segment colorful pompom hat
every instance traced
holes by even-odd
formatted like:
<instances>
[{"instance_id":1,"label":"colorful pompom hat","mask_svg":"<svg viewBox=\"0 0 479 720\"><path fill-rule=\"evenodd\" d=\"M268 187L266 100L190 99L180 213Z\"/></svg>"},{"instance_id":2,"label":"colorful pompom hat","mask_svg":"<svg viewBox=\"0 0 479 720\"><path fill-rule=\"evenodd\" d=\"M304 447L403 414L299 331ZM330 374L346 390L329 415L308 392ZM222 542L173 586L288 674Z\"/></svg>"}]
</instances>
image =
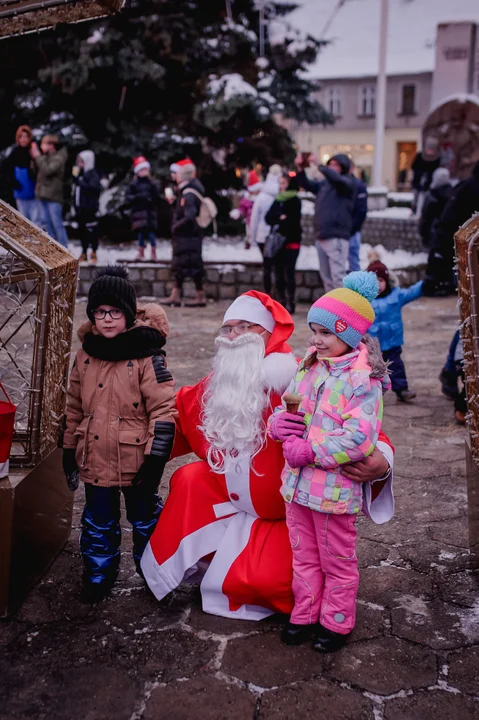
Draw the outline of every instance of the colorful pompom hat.
<instances>
[{"instance_id":1,"label":"colorful pompom hat","mask_svg":"<svg viewBox=\"0 0 479 720\"><path fill-rule=\"evenodd\" d=\"M337 336L353 349L359 345L364 335L375 320L375 315L371 302L378 295L379 285L375 272L355 271L346 276L343 281L343 287L332 290L321 297L313 304L308 313L307 320L309 326L313 323L321 325Z\"/></svg>"}]
</instances>

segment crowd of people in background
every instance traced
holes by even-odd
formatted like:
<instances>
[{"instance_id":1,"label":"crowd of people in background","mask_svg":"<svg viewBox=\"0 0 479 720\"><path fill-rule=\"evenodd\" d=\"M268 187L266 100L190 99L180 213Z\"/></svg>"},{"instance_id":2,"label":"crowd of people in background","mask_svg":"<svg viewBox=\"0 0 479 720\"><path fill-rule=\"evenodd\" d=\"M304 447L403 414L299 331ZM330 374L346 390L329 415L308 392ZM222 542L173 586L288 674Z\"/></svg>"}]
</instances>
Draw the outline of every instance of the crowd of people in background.
<instances>
[{"instance_id":1,"label":"crowd of people in background","mask_svg":"<svg viewBox=\"0 0 479 720\"><path fill-rule=\"evenodd\" d=\"M237 208L230 212L232 218L242 218L245 225L245 248L256 247L261 253L263 264L263 289L269 295L274 295L291 314L296 310L296 267L302 240L302 190L314 196L314 228L321 280L326 292L340 287L346 274L360 269L361 230L368 211L368 191L349 156L341 153L332 156L322 165L311 152L296 156L294 170L274 163L263 176L261 166L246 171L244 187ZM397 382L394 388L401 400L411 398L401 357L400 307L421 293L432 296L456 293L454 265L454 233L479 207L479 163L474 167L471 178L455 184L447 168L441 166L440 146L436 138L428 137L412 164L413 209L424 244L429 254L424 283L411 294L399 295L390 285L387 268L382 267L380 281L387 282L377 302L379 315L386 306L398 316L397 338L385 340L384 328L379 331L383 351L396 369ZM203 248L204 229L215 219L216 207L207 196L191 159L185 158L170 165L170 182L162 188L152 176L150 161L141 155L133 159L131 182L126 187L123 208L127 212L132 234L137 244L137 261L157 259L158 214L160 202L170 209L173 287L169 296L162 299L163 305L178 306L183 303L183 288L186 280L191 279L195 287L195 298L186 306L205 307ZM8 187L19 211L64 246L69 246L63 217L68 153L56 135L44 134L38 146L30 127L22 124L16 132L15 145L0 167L1 184ZM96 263L99 240L99 220L100 198L104 185L92 150L87 149L77 154L71 177L71 214L81 247L80 262Z\"/></svg>"}]
</instances>

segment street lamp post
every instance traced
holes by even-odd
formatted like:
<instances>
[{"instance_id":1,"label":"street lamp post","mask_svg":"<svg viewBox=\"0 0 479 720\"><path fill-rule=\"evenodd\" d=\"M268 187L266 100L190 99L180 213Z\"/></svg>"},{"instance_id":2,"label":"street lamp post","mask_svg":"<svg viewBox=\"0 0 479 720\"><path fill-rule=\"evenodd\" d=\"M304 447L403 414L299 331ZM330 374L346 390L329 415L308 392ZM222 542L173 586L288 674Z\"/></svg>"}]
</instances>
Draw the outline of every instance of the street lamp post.
<instances>
[{"instance_id":1,"label":"street lamp post","mask_svg":"<svg viewBox=\"0 0 479 720\"><path fill-rule=\"evenodd\" d=\"M373 176L373 184L376 186L382 185L382 175L385 125L386 111L386 66L387 44L388 16L388 0L380 0L380 22L379 45L379 62L376 95L375 148L374 153Z\"/></svg>"}]
</instances>

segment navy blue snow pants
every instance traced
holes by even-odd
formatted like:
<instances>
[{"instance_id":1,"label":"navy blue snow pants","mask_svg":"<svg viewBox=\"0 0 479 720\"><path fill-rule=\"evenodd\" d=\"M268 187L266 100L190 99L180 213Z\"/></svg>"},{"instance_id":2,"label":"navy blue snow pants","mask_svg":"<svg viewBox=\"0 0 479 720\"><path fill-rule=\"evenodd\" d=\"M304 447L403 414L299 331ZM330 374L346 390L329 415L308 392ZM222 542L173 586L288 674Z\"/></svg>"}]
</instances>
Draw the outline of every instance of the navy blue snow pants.
<instances>
[{"instance_id":1,"label":"navy blue snow pants","mask_svg":"<svg viewBox=\"0 0 479 720\"><path fill-rule=\"evenodd\" d=\"M408 389L408 385L404 363L401 356L402 348L398 346L382 352L383 358L387 363L389 360L389 368L392 387L393 392L397 393Z\"/></svg>"},{"instance_id":2,"label":"navy blue snow pants","mask_svg":"<svg viewBox=\"0 0 479 720\"><path fill-rule=\"evenodd\" d=\"M120 526L120 491L124 494L127 518L133 529L133 557L137 570L140 571L140 559L155 527L163 506L162 502L155 491L141 484L134 487L104 487L85 484L85 494L86 502L82 518L82 529L80 545L84 566L83 581L98 584L105 582L113 584L118 573L120 558L121 531Z\"/></svg>"}]
</instances>

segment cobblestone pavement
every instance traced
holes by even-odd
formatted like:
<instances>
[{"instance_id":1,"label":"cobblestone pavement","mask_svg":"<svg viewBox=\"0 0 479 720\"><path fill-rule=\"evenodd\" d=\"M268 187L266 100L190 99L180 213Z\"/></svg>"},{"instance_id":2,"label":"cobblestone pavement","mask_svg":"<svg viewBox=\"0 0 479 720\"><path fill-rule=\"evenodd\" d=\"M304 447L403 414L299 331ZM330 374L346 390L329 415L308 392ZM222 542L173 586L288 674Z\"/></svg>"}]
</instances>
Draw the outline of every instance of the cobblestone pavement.
<instances>
[{"instance_id":1,"label":"cobblestone pavement","mask_svg":"<svg viewBox=\"0 0 479 720\"><path fill-rule=\"evenodd\" d=\"M256 623L227 620L202 614L197 588L185 586L159 604L148 592L134 572L129 548L130 530L125 521L121 576L111 598L91 610L78 602L81 568L78 543L82 496L78 491L72 537L45 577L13 618L0 624L0 683L3 688L0 718L66 720L193 720L260 720L320 717L327 714L328 720L466 720L479 717L479 595L468 568L464 447L465 431L454 424L452 405L440 395L437 377L457 321L454 299L423 299L405 308L406 344L405 358L411 387L419 394L413 405L399 405L393 396L386 398L385 427L396 447L396 518L380 528L363 518L360 522L359 554L361 570L357 627L349 644L334 656L320 657L307 646L289 649L279 643L280 619ZM204 309L171 309L172 332L168 345L169 364L180 385L197 380L208 371L214 333L226 304L217 304ZM292 342L299 354L306 348L305 306L297 314L298 329ZM77 316L83 318L85 305L79 302ZM170 473L161 484L165 493Z\"/></svg>"}]
</instances>

